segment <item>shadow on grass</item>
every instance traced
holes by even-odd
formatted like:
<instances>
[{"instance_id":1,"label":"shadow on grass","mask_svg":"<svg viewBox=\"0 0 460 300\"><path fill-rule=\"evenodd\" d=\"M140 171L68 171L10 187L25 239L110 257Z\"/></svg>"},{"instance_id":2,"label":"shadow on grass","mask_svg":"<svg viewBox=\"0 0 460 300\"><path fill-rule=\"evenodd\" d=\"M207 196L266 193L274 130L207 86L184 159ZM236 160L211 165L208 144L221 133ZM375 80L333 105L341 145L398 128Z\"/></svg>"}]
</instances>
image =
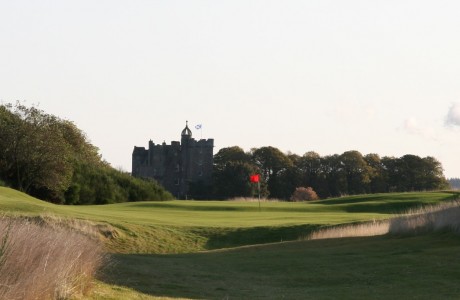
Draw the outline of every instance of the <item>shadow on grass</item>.
<instances>
[{"instance_id":1,"label":"shadow on grass","mask_svg":"<svg viewBox=\"0 0 460 300\"><path fill-rule=\"evenodd\" d=\"M354 204L368 202L390 201L399 202L413 201L424 202L424 198L433 201L439 201L454 200L460 198L460 193L453 191L444 191L440 192L417 192L395 193L370 194L366 195L347 196L341 198L320 200L315 203L326 205L347 204Z\"/></svg>"},{"instance_id":2,"label":"shadow on grass","mask_svg":"<svg viewBox=\"0 0 460 300\"><path fill-rule=\"evenodd\" d=\"M264 245L227 250L185 254L155 255L114 255L115 262L108 277L101 280L108 283L128 287L149 295L168 297L182 297L190 299L409 299L458 299L460 278L460 258L457 254L460 249L460 239L449 234L403 237L372 237L309 241Z\"/></svg>"},{"instance_id":3,"label":"shadow on grass","mask_svg":"<svg viewBox=\"0 0 460 300\"><path fill-rule=\"evenodd\" d=\"M426 205L433 205L445 201L450 201L459 199L459 192L434 192L430 193L406 193L387 195L389 194L383 194L359 196L334 199L316 202L327 206L333 204L341 208L344 212L359 213L372 213L395 214L404 213L411 209L416 209Z\"/></svg>"},{"instance_id":4,"label":"shadow on grass","mask_svg":"<svg viewBox=\"0 0 460 300\"><path fill-rule=\"evenodd\" d=\"M195 233L206 237L208 241L205 246L206 249L211 250L225 248L229 248L252 245L258 244L277 243L277 242L290 241L301 239L310 234L313 230L318 229L321 225L304 224L304 225L273 227L232 228L222 228L214 229L208 228L198 229Z\"/></svg>"},{"instance_id":5,"label":"shadow on grass","mask_svg":"<svg viewBox=\"0 0 460 300\"><path fill-rule=\"evenodd\" d=\"M363 203L358 204L348 205L344 207L344 211L352 213L374 213L393 214L404 213L411 209L416 209L422 206L421 202L418 200L413 200L407 201L399 201L379 202L373 203L369 202Z\"/></svg>"},{"instance_id":6,"label":"shadow on grass","mask_svg":"<svg viewBox=\"0 0 460 300\"><path fill-rule=\"evenodd\" d=\"M156 202L158 203L148 202L145 203L141 202L137 202L132 204L131 203L131 207L144 208L166 208L169 210L192 211L232 211L251 210L255 210L258 208L245 208L228 206L208 205L201 205L197 206L191 205L187 202L181 205L176 202L172 203L164 202ZM201 204L203 202L196 202Z\"/></svg>"},{"instance_id":7,"label":"shadow on grass","mask_svg":"<svg viewBox=\"0 0 460 300\"><path fill-rule=\"evenodd\" d=\"M204 237L207 241L203 248L209 250L221 249L225 251L181 254L113 254L113 265L106 269L104 278L100 278L103 282L127 287L146 294L168 297L182 297L196 299L216 299L214 295L222 295L220 299L233 293L223 281L233 280L231 273L234 266L233 260L241 260L238 254L231 259L223 260L227 251L232 252L237 249L242 249L242 253L255 253L250 249L267 246L286 241L294 241L303 238L321 225L296 225L294 226L272 227L236 228L191 228L190 232L198 236ZM252 293L245 287L240 292L247 296ZM253 258L263 264L264 260L260 258ZM245 248L236 248L242 246L256 246ZM235 262L236 266L241 262ZM248 283L251 278L247 278Z\"/></svg>"}]
</instances>

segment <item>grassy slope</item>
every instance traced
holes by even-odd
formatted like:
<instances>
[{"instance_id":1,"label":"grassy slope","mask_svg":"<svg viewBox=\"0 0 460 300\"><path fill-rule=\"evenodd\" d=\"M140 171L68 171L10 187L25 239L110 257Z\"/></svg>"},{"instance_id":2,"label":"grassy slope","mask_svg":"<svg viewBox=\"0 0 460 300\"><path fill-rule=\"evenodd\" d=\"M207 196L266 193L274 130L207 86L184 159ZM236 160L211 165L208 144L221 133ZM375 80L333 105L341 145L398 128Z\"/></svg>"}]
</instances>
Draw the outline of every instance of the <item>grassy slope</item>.
<instances>
[{"instance_id":1,"label":"grassy slope","mask_svg":"<svg viewBox=\"0 0 460 300\"><path fill-rule=\"evenodd\" d=\"M171 297L187 297L195 299L457 299L460 292L460 238L451 235L450 234L400 238L390 237L380 237L289 242L191 254L159 255L119 255L115 257L122 267L115 268L115 275L107 281L117 285L124 285L147 294Z\"/></svg>"},{"instance_id":2,"label":"grassy slope","mask_svg":"<svg viewBox=\"0 0 460 300\"><path fill-rule=\"evenodd\" d=\"M115 252L124 253L115 255L115 266L107 272L113 275L103 280L113 285L99 284L92 299L151 299L148 294L157 296L217 299L228 298L291 298L313 299L358 298L440 298L453 298L458 293L460 264L457 253L460 249L460 241L455 237L447 235L427 236L401 239L388 237L294 242L198 253L161 255L156 254L136 255L131 253L177 253L297 239L313 228L323 225L345 223L388 217L407 208L451 199L456 196L451 193L409 193L350 197L326 200L310 203L262 203L262 212L258 211L258 203L224 202L194 202L184 201L129 203L102 206L72 207L58 206L43 202L5 188L0 188L0 209L8 214L51 214L63 217L88 219L97 222L109 223L114 228L116 238L107 240L107 246Z\"/></svg>"},{"instance_id":3,"label":"grassy slope","mask_svg":"<svg viewBox=\"0 0 460 300\"><path fill-rule=\"evenodd\" d=\"M10 189L0 187L0 205L3 211L10 214L56 215L61 217L87 219L95 222L111 224L114 238L106 240L107 245L111 251L125 253L179 253L255 244L293 240L303 237L318 226L348 223L388 217L395 213L399 213L408 208L450 199L455 195L451 193L412 193L369 195L332 199L308 203L262 202L260 212L257 202L223 202L211 201L205 202L187 201L123 203L119 204L98 206L59 206L40 201Z\"/></svg>"}]
</instances>

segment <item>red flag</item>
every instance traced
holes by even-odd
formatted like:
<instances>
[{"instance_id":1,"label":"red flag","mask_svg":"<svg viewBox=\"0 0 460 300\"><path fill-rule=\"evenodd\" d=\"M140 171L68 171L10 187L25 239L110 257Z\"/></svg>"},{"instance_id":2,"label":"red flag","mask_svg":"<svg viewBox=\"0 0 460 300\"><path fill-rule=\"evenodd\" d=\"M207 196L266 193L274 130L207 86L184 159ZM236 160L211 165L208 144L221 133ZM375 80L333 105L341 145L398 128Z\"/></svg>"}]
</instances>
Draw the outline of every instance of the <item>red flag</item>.
<instances>
[{"instance_id":1,"label":"red flag","mask_svg":"<svg viewBox=\"0 0 460 300\"><path fill-rule=\"evenodd\" d=\"M259 174L253 174L255 175L251 175L250 178L250 182L255 183L259 182Z\"/></svg>"}]
</instances>

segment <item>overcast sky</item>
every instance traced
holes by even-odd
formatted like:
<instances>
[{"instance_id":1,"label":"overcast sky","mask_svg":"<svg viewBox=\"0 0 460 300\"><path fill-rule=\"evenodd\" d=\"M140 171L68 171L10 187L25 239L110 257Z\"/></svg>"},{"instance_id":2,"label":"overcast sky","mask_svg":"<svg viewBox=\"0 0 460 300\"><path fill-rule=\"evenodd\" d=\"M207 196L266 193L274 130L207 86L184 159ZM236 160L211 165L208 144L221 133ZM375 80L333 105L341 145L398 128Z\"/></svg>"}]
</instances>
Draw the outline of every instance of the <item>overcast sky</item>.
<instances>
[{"instance_id":1,"label":"overcast sky","mask_svg":"<svg viewBox=\"0 0 460 300\"><path fill-rule=\"evenodd\" d=\"M221 1L89 0L68 1L62 0L0 0L0 101L6 103L18 100L37 105L47 112L75 122L100 149L102 156L115 167L130 171L133 146L147 146L150 138L156 143L178 140L187 119L196 138L215 138L215 152L222 148L237 145L247 150L253 147L272 146L301 155L308 151L317 151L320 155L339 154L349 150L399 157L405 154L433 156L442 162L447 177L460 177L460 1L348 0ZM202 131L194 130L195 124L202 124Z\"/></svg>"}]
</instances>

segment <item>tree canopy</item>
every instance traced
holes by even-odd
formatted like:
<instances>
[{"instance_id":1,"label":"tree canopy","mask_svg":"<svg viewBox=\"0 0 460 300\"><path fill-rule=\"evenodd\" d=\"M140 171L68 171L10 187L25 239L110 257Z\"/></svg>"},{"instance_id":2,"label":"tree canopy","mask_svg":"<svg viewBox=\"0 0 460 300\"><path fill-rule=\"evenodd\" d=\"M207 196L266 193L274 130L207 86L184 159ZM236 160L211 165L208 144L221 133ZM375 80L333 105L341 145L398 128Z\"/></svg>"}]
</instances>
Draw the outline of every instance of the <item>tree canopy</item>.
<instances>
[{"instance_id":1,"label":"tree canopy","mask_svg":"<svg viewBox=\"0 0 460 300\"><path fill-rule=\"evenodd\" d=\"M71 122L46 113L35 107L28 107L16 102L15 106L11 104L0 105L0 179L7 184L12 187L45 200L59 203L76 204L98 204L129 201L154 200L169 199L173 197L154 181L147 181L134 178L129 175L114 169L106 162L102 160L97 148L90 143L84 133Z\"/></svg>"},{"instance_id":2,"label":"tree canopy","mask_svg":"<svg viewBox=\"0 0 460 300\"><path fill-rule=\"evenodd\" d=\"M99 204L132 201L172 199L172 196L153 180L148 181L132 177L127 173L116 170L101 158L96 147L90 143L84 133L71 122L46 113L35 107L28 107L17 103L0 105L0 182L48 201L70 204ZM322 198L351 194L374 193L400 191L414 191L444 189L448 187L441 163L433 157L421 157L410 154L399 157L381 157L373 153L364 155L354 150L338 154L322 156L315 152L310 151L301 156L290 153L286 154L274 147L268 146L252 149L248 152L237 146L221 148L214 158L213 187L203 186L198 183L191 185L191 192L201 199L207 198L222 199L237 197L257 197L257 184L249 182L249 176L257 173L261 175L261 196L288 200L298 187L310 187Z\"/></svg>"},{"instance_id":3,"label":"tree canopy","mask_svg":"<svg viewBox=\"0 0 460 300\"><path fill-rule=\"evenodd\" d=\"M441 163L433 157L422 158L418 156L408 154L400 158L390 157L381 157L375 154L362 155L358 150L347 151L342 154L329 155L321 157L318 153L310 151L301 156L291 153L285 154L278 149L270 146L251 149L250 153L246 153L240 148L236 146L221 149L216 155L214 190L219 191L219 197L228 197L247 196L251 194L248 190L243 190L242 186L248 183L248 173L255 172L261 174L263 183L266 188L266 193L269 197L288 200L297 187L312 187L321 198L353 194L376 193L399 191L411 191L434 190L446 188L448 184L444 176ZM236 169L236 164L244 164L245 172ZM237 183L235 178L240 178Z\"/></svg>"},{"instance_id":4,"label":"tree canopy","mask_svg":"<svg viewBox=\"0 0 460 300\"><path fill-rule=\"evenodd\" d=\"M63 193L70 184L72 173L71 161L70 157L71 147L67 142L59 125L60 120L54 116L46 114L34 107L28 108L18 103L16 106L8 105L0 106L0 171L3 178L11 182L15 188L28 193L39 190L45 189L55 194Z\"/></svg>"}]
</instances>

